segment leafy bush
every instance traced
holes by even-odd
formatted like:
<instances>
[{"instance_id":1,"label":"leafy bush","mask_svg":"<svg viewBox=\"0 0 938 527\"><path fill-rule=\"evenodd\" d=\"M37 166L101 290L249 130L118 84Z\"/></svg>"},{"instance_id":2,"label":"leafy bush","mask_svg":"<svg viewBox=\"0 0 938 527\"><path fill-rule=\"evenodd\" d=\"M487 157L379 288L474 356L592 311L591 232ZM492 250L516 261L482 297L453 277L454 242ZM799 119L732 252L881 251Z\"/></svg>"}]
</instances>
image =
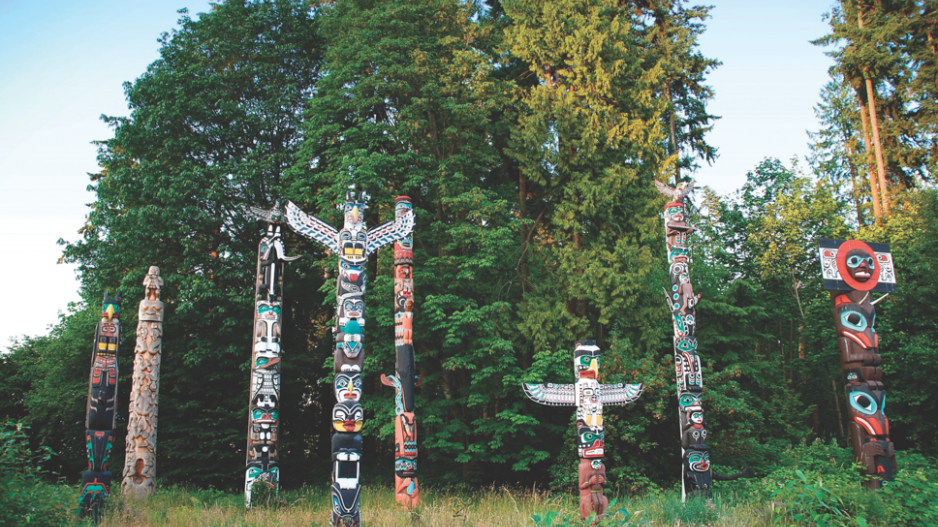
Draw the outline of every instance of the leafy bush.
<instances>
[{"instance_id":1,"label":"leafy bush","mask_svg":"<svg viewBox=\"0 0 938 527\"><path fill-rule=\"evenodd\" d=\"M897 454L897 463L899 468L894 481L883 488L882 497L889 515L889 524L899 526L938 525L938 482L933 471L938 463L935 459L929 459L919 454Z\"/></svg>"},{"instance_id":2,"label":"leafy bush","mask_svg":"<svg viewBox=\"0 0 938 527\"><path fill-rule=\"evenodd\" d=\"M62 485L53 485L42 481L41 463L50 459L54 452L47 447L41 447L35 452L28 447L27 427L20 423L8 422L0 426L0 527L27 525L41 525L46 526L69 525L75 523L75 517L71 512L71 505L77 504L77 495L72 488Z\"/></svg>"}]
</instances>

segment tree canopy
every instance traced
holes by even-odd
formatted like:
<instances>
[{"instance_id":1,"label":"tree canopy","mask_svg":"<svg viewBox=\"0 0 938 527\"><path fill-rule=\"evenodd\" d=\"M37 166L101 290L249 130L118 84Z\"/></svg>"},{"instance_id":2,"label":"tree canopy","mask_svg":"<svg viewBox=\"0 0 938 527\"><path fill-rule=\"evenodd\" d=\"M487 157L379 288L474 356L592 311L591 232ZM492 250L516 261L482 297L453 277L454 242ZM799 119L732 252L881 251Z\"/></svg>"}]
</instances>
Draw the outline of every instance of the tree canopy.
<instances>
[{"instance_id":1,"label":"tree canopy","mask_svg":"<svg viewBox=\"0 0 938 527\"><path fill-rule=\"evenodd\" d=\"M64 260L79 265L82 297L47 335L26 339L0 358L0 413L29 422L35 441L54 448L56 471L74 481L86 459L80 438L91 339L103 290L124 290L124 335L118 408L123 414L131 384L135 307L148 266L161 266L165 309L157 475L161 480L233 489L242 483L256 247L262 225L244 215L244 205L266 207L286 198L336 225L336 207L351 184L371 195L368 224L392 220L394 196L410 195L416 214L414 343L422 386L417 390L422 483L573 483L572 413L533 405L523 395L520 382L570 382L573 341L593 337L605 351L603 382L645 382L646 391L635 405L607 411L606 434L612 484L629 491L675 483L680 458L669 313L660 292L668 281L660 196L653 181L688 180L698 164L718 155L706 136L713 121L706 75L720 63L698 49L709 9L676 0L488 0L358 0L308 3L297 0L222 1L195 19L182 11L178 29L161 36L161 57L125 89L130 116L105 118L114 136L99 143L101 171L90 178L96 196L78 241L64 243ZM768 469L788 447L818 437L845 443L843 391L829 298L821 283L816 239L849 238L892 243L900 291L878 305L877 325L887 378L893 439L900 450L935 448L933 391L937 389L931 297L935 287L938 195L929 187L933 153L929 95L936 93L931 40L901 37L901 31L930 36L933 7L929 1L876 3L864 28L855 28L856 0L842 0L830 17L838 65L816 111L821 122L806 166L767 159L752 169L740 191L723 197L705 188L694 197L691 278L702 299L697 312L712 460L720 473L744 466ZM284 237L288 253L305 255L285 268L280 460L283 485L318 484L329 472L335 257L289 231ZM365 481L386 482L391 479L393 391L380 385L379 372L393 373L392 254L384 252L368 263L370 319L365 372L365 457L388 471L363 470ZM887 172L888 214L872 211L878 179L858 90L866 77L873 78ZM113 465L123 466L122 448L115 448ZM115 445L123 445L121 420Z\"/></svg>"}]
</instances>

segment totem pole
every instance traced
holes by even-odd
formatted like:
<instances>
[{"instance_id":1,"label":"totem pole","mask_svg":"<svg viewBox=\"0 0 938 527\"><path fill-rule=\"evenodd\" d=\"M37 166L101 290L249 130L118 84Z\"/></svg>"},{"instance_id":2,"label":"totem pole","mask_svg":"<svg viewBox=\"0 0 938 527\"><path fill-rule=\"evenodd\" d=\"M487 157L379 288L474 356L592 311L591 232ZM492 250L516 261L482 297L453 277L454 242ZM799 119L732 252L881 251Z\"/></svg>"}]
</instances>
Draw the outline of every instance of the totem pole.
<instances>
[{"instance_id":1,"label":"totem pole","mask_svg":"<svg viewBox=\"0 0 938 527\"><path fill-rule=\"evenodd\" d=\"M878 336L875 331L875 304L897 289L895 271L888 244L821 239L818 241L824 286L831 295L848 405L849 427L854 453L859 464L864 465L863 473L873 476L866 483L867 488L875 489L892 480L897 468L893 444L889 438L889 424L884 412L886 396L884 390ZM873 292L887 293L874 301L871 296Z\"/></svg>"},{"instance_id":2,"label":"totem pole","mask_svg":"<svg viewBox=\"0 0 938 527\"><path fill-rule=\"evenodd\" d=\"M593 512L597 523L608 506L608 500L603 494L606 481L606 471L602 459L604 455L604 429L602 411L604 406L623 406L636 401L643 391L643 384L600 384L598 379L602 352L592 340L577 342L574 354L574 370L577 380L575 384L523 384L525 394L533 401L542 405L576 407L576 426L578 438L580 509L582 519L587 520Z\"/></svg>"},{"instance_id":3,"label":"totem pole","mask_svg":"<svg viewBox=\"0 0 938 527\"><path fill-rule=\"evenodd\" d=\"M395 244L395 300L394 304L396 361L395 376L381 376L381 383L395 388L395 481L396 501L409 510L419 505L419 497L416 473L417 444L414 408L414 391L419 382L416 373L413 339L413 322L414 294L412 273L413 255L413 238L408 234ZM400 223L406 214L412 213L412 206L409 197L401 196L396 199L395 218Z\"/></svg>"},{"instance_id":4,"label":"totem pole","mask_svg":"<svg viewBox=\"0 0 938 527\"><path fill-rule=\"evenodd\" d=\"M119 318L121 307L121 294L119 290L113 298L108 291L104 292L101 320L97 324L92 356L92 361L86 411L85 438L88 455L88 469L83 473L80 497L80 515L84 517L90 514L96 522L102 506L109 494L112 475L107 469L108 460L114 436L114 429L116 418L118 363L121 328Z\"/></svg>"},{"instance_id":5,"label":"totem pole","mask_svg":"<svg viewBox=\"0 0 938 527\"><path fill-rule=\"evenodd\" d=\"M665 290L666 301L672 316L674 332L673 339L682 451L682 501L689 494L698 493L709 497L712 481L709 459L709 448L706 443L708 434L702 404L702 392L703 388L701 364L697 351L695 307L701 296L694 294L689 275L689 261L686 237L696 229L686 223L684 212L686 196L692 191L694 182L682 183L675 189L656 181L656 186L661 193L673 199L664 206L664 220L666 235L666 245L671 285L669 290Z\"/></svg>"},{"instance_id":6,"label":"totem pole","mask_svg":"<svg viewBox=\"0 0 938 527\"><path fill-rule=\"evenodd\" d=\"M155 489L157 424L163 312L164 305L159 298L162 281L158 267L151 266L144 281L145 297L139 304L133 379L133 387L130 398L127 432L125 448L125 464L121 488L123 495L144 498L152 494Z\"/></svg>"},{"instance_id":7,"label":"totem pole","mask_svg":"<svg viewBox=\"0 0 938 527\"><path fill-rule=\"evenodd\" d=\"M250 509L252 486L259 481L277 490L279 484L278 443L279 418L282 293L282 279L284 263L295 260L300 256L287 257L281 238L281 227L284 217L279 200L271 210L265 210L248 206L244 211L246 215L267 223L266 230L259 244L256 280L253 343L252 351L245 481L245 506Z\"/></svg>"},{"instance_id":8,"label":"totem pole","mask_svg":"<svg viewBox=\"0 0 938 527\"><path fill-rule=\"evenodd\" d=\"M361 489L359 478L362 439L359 433L363 425L364 413L360 404L364 356L364 296L366 288L365 264L369 256L381 248L409 236L414 229L414 212L408 209L397 215L395 220L367 230L363 222L367 196L363 191L359 196L349 190L344 207L344 227L340 231L316 217L307 215L291 202L287 203L286 211L287 223L294 231L315 241L339 256L339 274L337 288L336 340L334 388L337 402L333 409L333 422L332 455L334 463L332 494L333 509L332 522L333 526L351 527L360 526L359 500Z\"/></svg>"}]
</instances>

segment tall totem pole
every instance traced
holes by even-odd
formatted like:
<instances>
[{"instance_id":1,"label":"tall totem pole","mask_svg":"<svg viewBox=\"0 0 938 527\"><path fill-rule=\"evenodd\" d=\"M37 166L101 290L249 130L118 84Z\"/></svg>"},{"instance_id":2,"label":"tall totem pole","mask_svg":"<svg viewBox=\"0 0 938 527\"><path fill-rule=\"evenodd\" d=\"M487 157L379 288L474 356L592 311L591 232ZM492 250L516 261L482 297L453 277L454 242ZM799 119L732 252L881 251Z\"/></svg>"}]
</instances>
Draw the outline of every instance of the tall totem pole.
<instances>
[{"instance_id":1,"label":"tall totem pole","mask_svg":"<svg viewBox=\"0 0 938 527\"><path fill-rule=\"evenodd\" d=\"M873 326L875 322L875 304L885 296L872 300L872 292L892 293L896 291L896 275L888 244L821 239L818 241L824 285L831 295L848 405L849 427L854 453L865 474L872 476L865 485L869 488L880 488L884 482L892 481L896 468L894 446L889 437L889 423L884 411L886 397L884 389L878 338Z\"/></svg>"},{"instance_id":2,"label":"tall totem pole","mask_svg":"<svg viewBox=\"0 0 938 527\"><path fill-rule=\"evenodd\" d=\"M598 380L602 351L595 345L595 341L577 341L574 353L574 370L577 380L575 384L523 384L525 394L533 401L541 405L576 407L576 428L578 439L580 507L581 516L585 521L593 512L597 522L608 506L608 500L603 494L606 481L606 470L602 459L604 455L604 430L602 410L604 406L623 406L636 401L643 391L643 384L600 384Z\"/></svg>"},{"instance_id":3,"label":"tall totem pole","mask_svg":"<svg viewBox=\"0 0 938 527\"><path fill-rule=\"evenodd\" d=\"M256 280L248 428L245 482L245 505L250 509L252 487L257 481L277 489L279 482L278 446L280 379L282 292L282 279L284 263L295 260L300 256L287 257L281 237L281 227L284 217L279 201L269 211L250 206L245 209L246 215L268 223L266 230L259 244Z\"/></svg>"},{"instance_id":4,"label":"tall totem pole","mask_svg":"<svg viewBox=\"0 0 938 527\"><path fill-rule=\"evenodd\" d=\"M291 202L287 203L286 211L287 223L294 231L315 241L339 257L339 274L337 288L336 340L334 389L337 401L333 410L333 423L332 454L334 465L332 491L332 525L344 527L355 527L360 525L359 501L361 489L359 478L362 439L360 433L365 415L360 404L364 356L364 296L366 288L365 264L369 256L381 248L409 236L413 231L415 219L412 210L406 210L394 220L366 230L364 222L367 196L363 191L359 196L349 190L344 207L344 226L340 231L318 218L306 214Z\"/></svg>"},{"instance_id":5,"label":"tall totem pole","mask_svg":"<svg viewBox=\"0 0 938 527\"><path fill-rule=\"evenodd\" d=\"M124 495L145 498L155 491L157 425L163 313L164 304L159 299L160 289L163 284L158 266L151 266L144 281L145 297L139 304L132 391L130 397L127 432L125 448L125 463L121 488Z\"/></svg>"},{"instance_id":6,"label":"tall totem pole","mask_svg":"<svg viewBox=\"0 0 938 527\"><path fill-rule=\"evenodd\" d=\"M106 290L104 294L101 318L96 327L86 410L85 438L88 455L88 469L83 473L80 497L80 513L82 517L91 514L96 521L105 498L109 495L112 475L107 469L109 455L113 443L116 414L118 363L121 329L119 318L121 307L121 294L119 290L113 298Z\"/></svg>"},{"instance_id":7,"label":"tall totem pole","mask_svg":"<svg viewBox=\"0 0 938 527\"><path fill-rule=\"evenodd\" d=\"M413 239L409 234L395 244L395 300L394 304L396 363L394 376L381 376L381 383L395 388L395 487L397 503L411 510L419 504L419 496L416 473L417 448L414 391L419 382L417 378L413 342L413 324L414 294L412 270L413 258ZM403 221L404 216L413 212L409 196L396 197L395 217L398 222Z\"/></svg>"},{"instance_id":8,"label":"tall totem pole","mask_svg":"<svg viewBox=\"0 0 938 527\"><path fill-rule=\"evenodd\" d=\"M708 435L702 404L703 387L701 365L697 351L695 307L700 297L694 294L689 274L689 261L686 237L696 229L687 224L685 216L685 198L692 191L694 182L682 183L675 189L656 181L658 191L674 200L664 206L664 222L666 234L666 248L669 265L670 289L665 291L666 301L672 316L674 332L673 339L682 451L682 500L689 494L699 493L709 497L712 483L709 458L709 448L706 443Z\"/></svg>"}]
</instances>

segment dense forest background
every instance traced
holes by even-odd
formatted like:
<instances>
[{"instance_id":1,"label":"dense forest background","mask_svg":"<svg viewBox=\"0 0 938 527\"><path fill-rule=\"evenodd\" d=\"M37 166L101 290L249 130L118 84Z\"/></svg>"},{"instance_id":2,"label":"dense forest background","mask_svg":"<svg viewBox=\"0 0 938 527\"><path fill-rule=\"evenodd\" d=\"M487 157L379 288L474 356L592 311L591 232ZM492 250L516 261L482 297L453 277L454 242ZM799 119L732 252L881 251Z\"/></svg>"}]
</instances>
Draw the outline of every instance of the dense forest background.
<instances>
[{"instance_id":1,"label":"dense forest background","mask_svg":"<svg viewBox=\"0 0 938 527\"><path fill-rule=\"evenodd\" d=\"M125 89L131 116L105 117L115 134L100 143L100 172L90 178L96 196L78 242L64 242L64 261L79 265L83 302L72 306L49 335L24 339L0 357L0 415L31 425L31 440L56 450L48 468L74 482L87 462L81 441L92 337L104 289L124 291L119 412L125 415L131 383L136 307L148 266L162 268L166 306L158 449L160 482L233 489L243 484L256 246L262 226L243 214L243 205L270 206L280 197L339 225L336 207L350 183L372 195L368 223L393 219L393 197L408 194L415 204L415 346L423 386L417 390L422 484L569 484L575 470L571 413L527 402L520 382L570 382L573 341L594 337L605 350L603 382L644 382L647 390L634 406L607 410L607 448L613 485L627 491L677 484L680 459L669 315L660 288L668 281L660 210L665 201L652 181L680 182L719 153L706 140L713 121L706 75L720 64L697 49L709 9L676 0L350 0L339 2L223 1L195 20L182 11L179 27L161 38L161 57ZM822 128L811 133L812 155L804 161L767 159L750 172L743 188L726 197L702 188L695 193L692 277L700 302L698 329L714 470L769 469L786 448L818 438L846 445L844 395L829 297L822 287L814 243L821 237L889 242L896 262L900 291L879 303L877 323L886 374L892 437L899 450L933 452L938 445L937 352L938 195L933 188L938 120L938 0L840 0L831 7L830 32L816 43L831 46L836 63L816 111ZM329 476L335 260L301 237L286 233L288 253L306 255L286 268L283 342L281 472L285 487L323 483ZM391 482L393 391L380 385L379 373L393 373L392 254L387 250L370 262L369 323L365 374L365 482ZM121 421L110 466L122 467L125 422Z\"/></svg>"}]
</instances>

